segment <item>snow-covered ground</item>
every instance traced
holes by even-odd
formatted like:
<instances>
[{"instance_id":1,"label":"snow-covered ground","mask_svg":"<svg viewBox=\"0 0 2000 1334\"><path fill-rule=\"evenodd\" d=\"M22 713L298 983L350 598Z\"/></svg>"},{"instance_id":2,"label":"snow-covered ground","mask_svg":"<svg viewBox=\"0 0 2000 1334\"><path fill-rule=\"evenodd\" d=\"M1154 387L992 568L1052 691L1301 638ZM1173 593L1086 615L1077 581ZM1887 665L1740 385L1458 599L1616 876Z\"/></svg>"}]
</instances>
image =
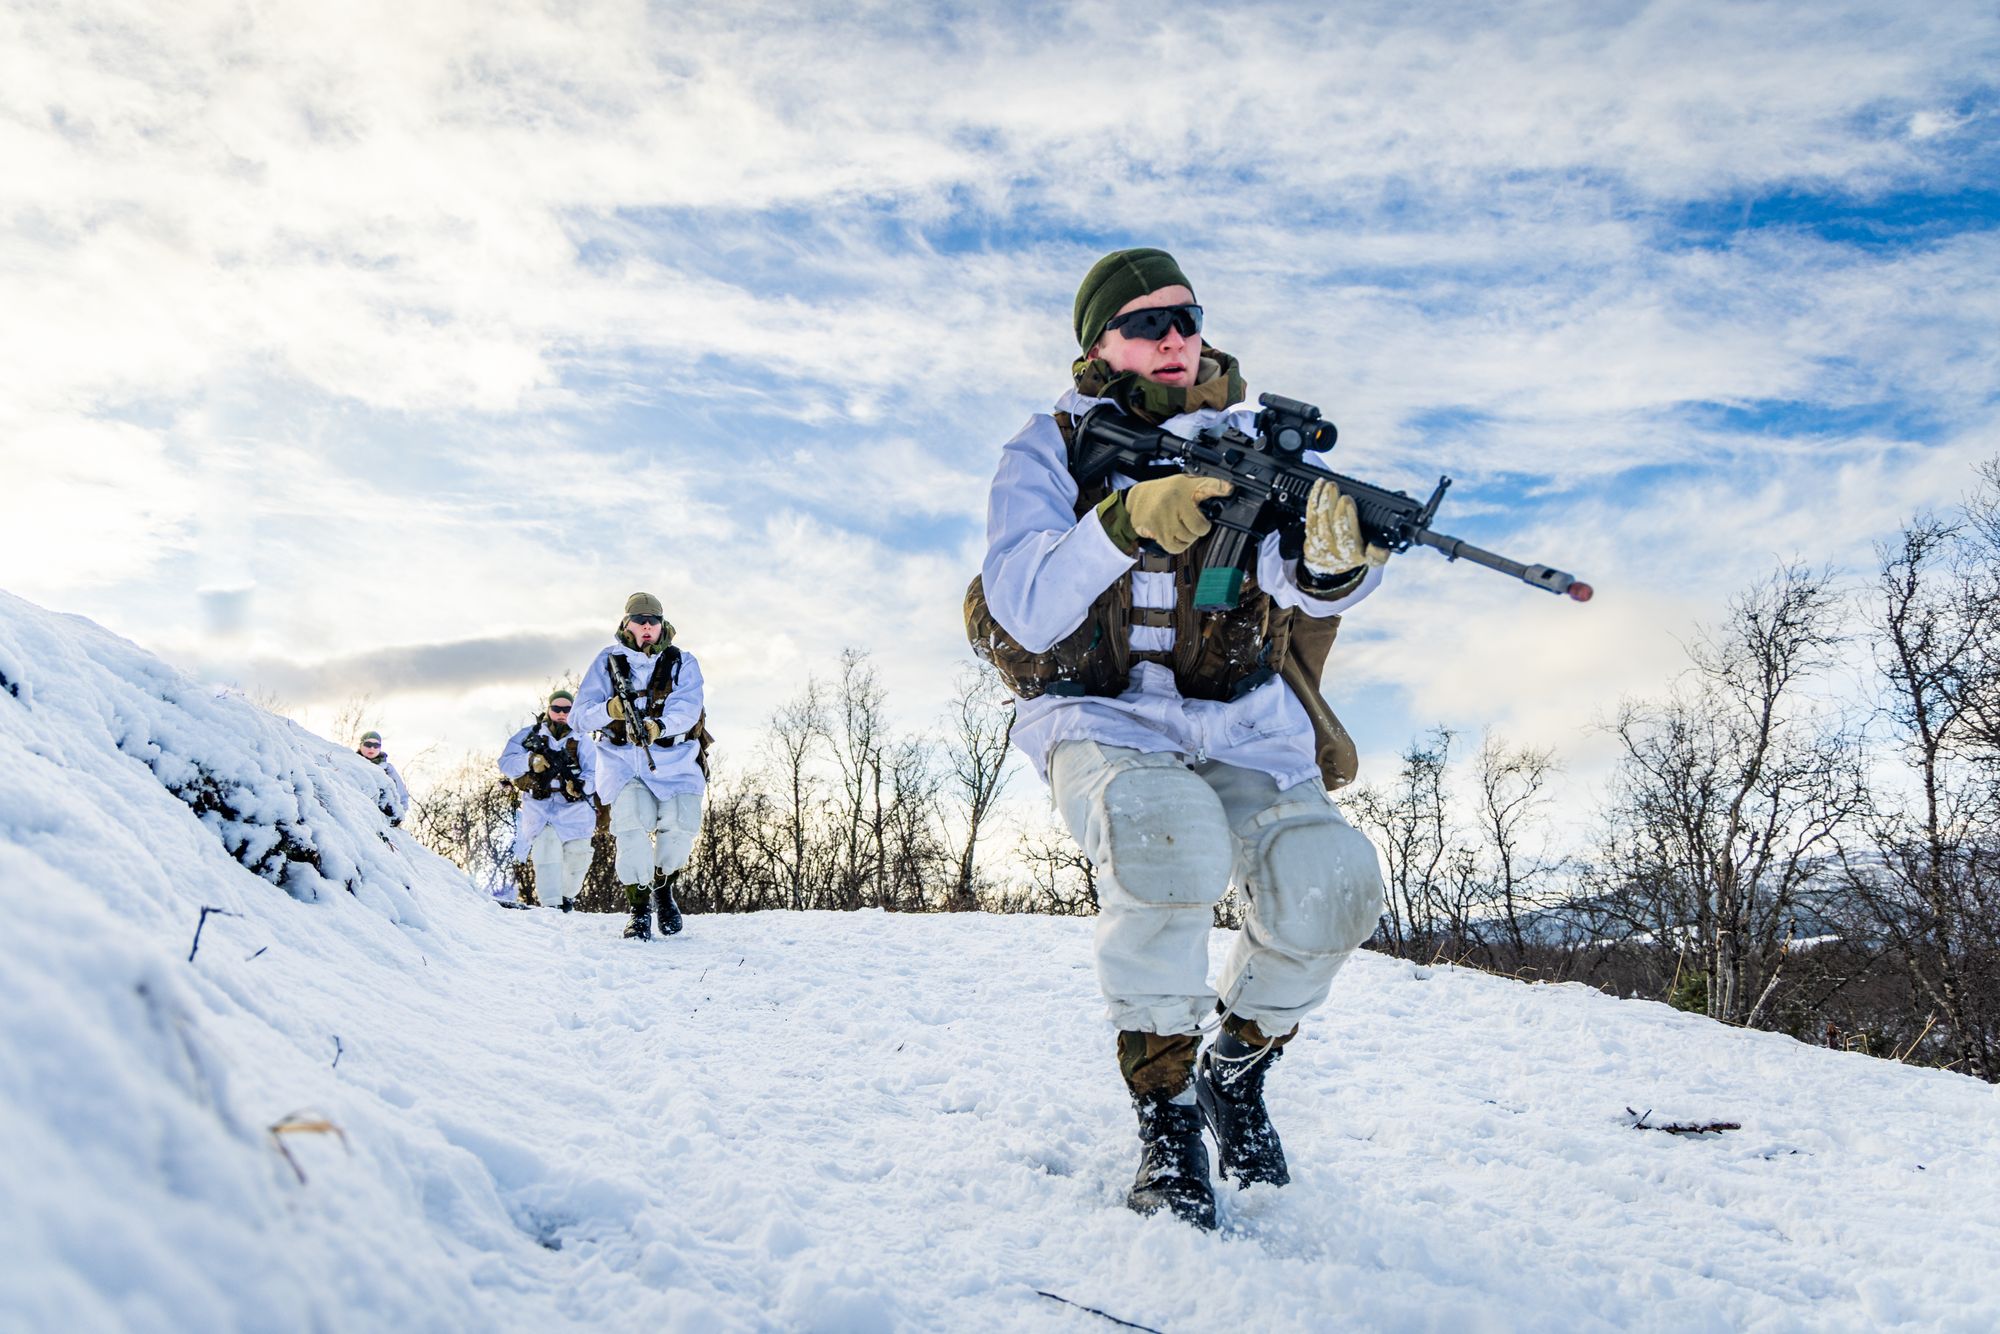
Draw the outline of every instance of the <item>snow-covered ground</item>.
<instances>
[{"instance_id":1,"label":"snow-covered ground","mask_svg":"<svg viewBox=\"0 0 2000 1334\"><path fill-rule=\"evenodd\" d=\"M373 771L355 756L187 678L94 626L0 595L0 1231L0 1328L82 1330L1115 1329L1047 1292L1155 1330L1993 1329L2000 1324L2000 1092L1973 1081L1735 1031L1654 1005L1361 955L1271 1078L1271 1099L1294 1163L1290 1188L1225 1194L1217 1235L1124 1211L1133 1137L1089 969L1089 922L1026 918L792 914L697 919L673 941L623 942L617 919L502 910L374 812ZM1693 1139L1634 1127L1628 1108L1665 1120L1740 1121L1742 1129Z\"/></svg>"}]
</instances>

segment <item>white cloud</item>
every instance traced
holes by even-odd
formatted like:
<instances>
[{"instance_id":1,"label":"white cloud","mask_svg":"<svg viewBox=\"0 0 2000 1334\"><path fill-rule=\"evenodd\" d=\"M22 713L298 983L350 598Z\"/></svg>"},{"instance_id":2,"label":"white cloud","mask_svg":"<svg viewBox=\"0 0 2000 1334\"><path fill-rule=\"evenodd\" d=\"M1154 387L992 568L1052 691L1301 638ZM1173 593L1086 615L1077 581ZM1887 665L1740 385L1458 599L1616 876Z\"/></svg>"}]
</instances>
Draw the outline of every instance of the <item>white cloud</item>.
<instances>
[{"instance_id":1,"label":"white cloud","mask_svg":"<svg viewBox=\"0 0 2000 1334\"><path fill-rule=\"evenodd\" d=\"M1401 684L1414 718L1492 716L1534 738L1658 672L1671 634L1779 551L1856 553L1911 507L1949 495L1991 436L1992 231L1871 247L1796 228L1743 229L1768 196L1818 191L1864 206L1879 191L1959 180L1969 91L1990 85L1999 18L1975 8L1661 3L1611 14L1600 6L1244 5L1181 13L1123 4L955 8L915 22L905 6L664 11L643 4L242 6L198 3L0 10L0 360L10 380L0 451L30 486L7 494L6 583L171 649L215 655L198 589L233 594L230 657L331 661L365 650L597 627L638 583L667 597L739 734L846 643L872 644L915 722L943 696L994 450L1062 385L1073 282L1106 244L1166 242L1196 274L1218 342L1245 357L1254 386L1316 399L1343 428L1343 463L1394 485L1463 476L1449 513L1502 547L1596 574L1606 600L1580 609L1409 557L1354 654L1360 679ZM1922 447L1879 425L1830 437L1690 422L1687 405L1781 401L1829 414L1884 404L1934 423ZM498 704L384 699L411 741L483 746ZM1519 694L1463 670L1471 640L1519 667ZM1445 410L1479 423L1439 442L1415 424ZM1688 234L1685 210L1738 218Z\"/></svg>"}]
</instances>

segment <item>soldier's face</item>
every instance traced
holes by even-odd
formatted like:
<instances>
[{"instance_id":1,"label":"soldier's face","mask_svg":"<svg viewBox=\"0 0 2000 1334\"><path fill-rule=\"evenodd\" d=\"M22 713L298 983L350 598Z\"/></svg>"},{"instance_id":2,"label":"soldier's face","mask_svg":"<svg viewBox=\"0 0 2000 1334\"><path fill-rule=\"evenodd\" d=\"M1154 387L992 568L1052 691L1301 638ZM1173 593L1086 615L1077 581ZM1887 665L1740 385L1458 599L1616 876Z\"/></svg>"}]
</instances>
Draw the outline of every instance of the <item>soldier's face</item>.
<instances>
[{"instance_id":1,"label":"soldier's face","mask_svg":"<svg viewBox=\"0 0 2000 1334\"><path fill-rule=\"evenodd\" d=\"M662 633L662 624L659 618L637 617L629 620L628 627L635 641L642 647L649 646L658 641Z\"/></svg>"},{"instance_id":2,"label":"soldier's face","mask_svg":"<svg viewBox=\"0 0 2000 1334\"><path fill-rule=\"evenodd\" d=\"M1116 373L1129 371L1159 383L1184 387L1194 385L1203 345L1201 334L1184 335L1171 326L1162 339L1147 341L1129 339L1119 330L1106 330L1093 349L1093 355L1106 361ZM1140 309L1193 303L1193 293L1185 286L1176 285L1154 291L1120 306L1117 316Z\"/></svg>"}]
</instances>

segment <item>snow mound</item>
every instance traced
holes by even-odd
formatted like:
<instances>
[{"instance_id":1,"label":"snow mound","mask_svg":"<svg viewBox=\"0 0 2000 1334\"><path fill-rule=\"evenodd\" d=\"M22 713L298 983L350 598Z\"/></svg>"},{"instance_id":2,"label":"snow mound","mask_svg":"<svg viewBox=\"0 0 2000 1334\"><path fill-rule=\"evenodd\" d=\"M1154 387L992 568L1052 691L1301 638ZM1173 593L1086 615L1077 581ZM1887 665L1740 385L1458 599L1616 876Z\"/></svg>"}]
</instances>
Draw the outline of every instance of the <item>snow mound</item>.
<instances>
[{"instance_id":1,"label":"snow mound","mask_svg":"<svg viewBox=\"0 0 2000 1334\"><path fill-rule=\"evenodd\" d=\"M374 770L352 754L181 675L103 630L0 594L0 904L9 926L0 983L0 1328L89 1330L498 1329L1113 1329L1081 1306L1152 1329L1990 1329L2000 1318L2000 1094L1974 1081L1726 1029L1661 1006L1360 955L1270 1077L1271 1101L1293 1161L1291 1187L1224 1193L1216 1235L1123 1211L1132 1132L1091 976L1088 921L799 913L696 919L673 941L623 942L612 918L506 911L381 818Z\"/></svg>"}]
</instances>

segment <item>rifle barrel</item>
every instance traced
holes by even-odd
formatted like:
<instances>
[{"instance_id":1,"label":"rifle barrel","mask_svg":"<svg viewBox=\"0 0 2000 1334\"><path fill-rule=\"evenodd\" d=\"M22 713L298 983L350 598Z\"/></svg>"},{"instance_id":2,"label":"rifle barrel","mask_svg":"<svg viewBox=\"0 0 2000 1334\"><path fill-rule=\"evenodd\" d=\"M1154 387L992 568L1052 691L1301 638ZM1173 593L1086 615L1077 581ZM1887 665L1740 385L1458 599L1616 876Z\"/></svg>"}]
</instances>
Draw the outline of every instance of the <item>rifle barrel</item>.
<instances>
[{"instance_id":1,"label":"rifle barrel","mask_svg":"<svg viewBox=\"0 0 2000 1334\"><path fill-rule=\"evenodd\" d=\"M1592 586L1565 572L1543 565L1521 563L1472 545L1460 539L1421 528L1411 536L1413 541L1440 551L1449 560L1463 559L1511 576L1523 582L1556 594L1565 595L1578 602L1588 602L1594 593Z\"/></svg>"}]
</instances>

